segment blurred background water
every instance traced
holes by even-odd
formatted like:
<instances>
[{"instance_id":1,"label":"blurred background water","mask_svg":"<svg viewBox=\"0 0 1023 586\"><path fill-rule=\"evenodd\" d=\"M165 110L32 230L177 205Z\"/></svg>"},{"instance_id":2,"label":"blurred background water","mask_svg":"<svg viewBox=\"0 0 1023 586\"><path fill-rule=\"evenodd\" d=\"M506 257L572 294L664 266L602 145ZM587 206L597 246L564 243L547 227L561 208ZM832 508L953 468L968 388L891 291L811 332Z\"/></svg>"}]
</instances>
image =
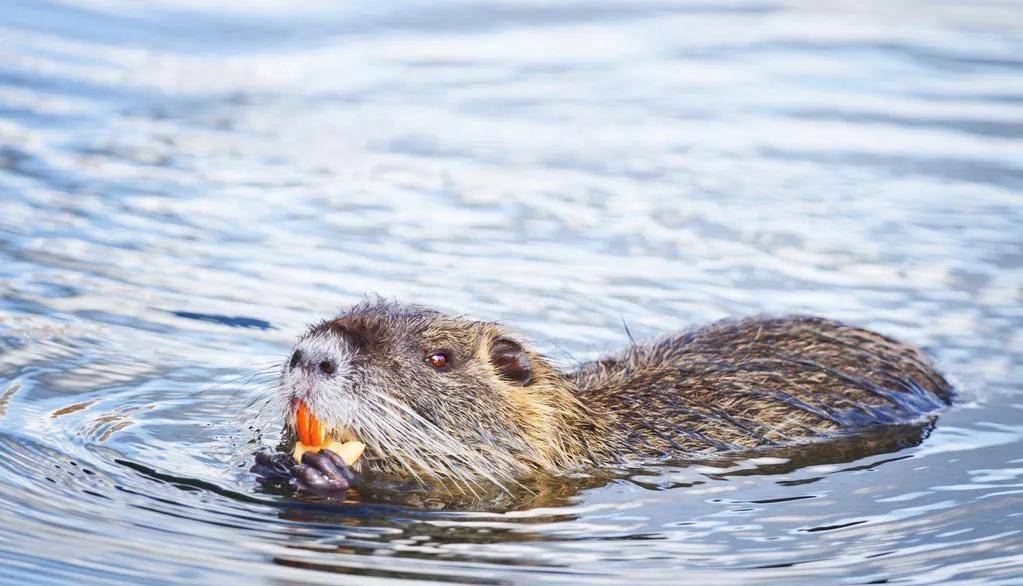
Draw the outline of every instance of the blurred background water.
<instances>
[{"instance_id":1,"label":"blurred background water","mask_svg":"<svg viewBox=\"0 0 1023 586\"><path fill-rule=\"evenodd\" d=\"M86 0L5 0L0 11L0 580L14 582L286 583L400 580L478 582L912 582L1023 582L1023 6L1019 2L799 1L330 3ZM844 458L778 457L635 472L604 483L565 484L563 492L527 506L435 509L421 503L315 503L258 490L247 470L253 450L272 439L276 425L253 424L252 407L267 387L258 375L280 361L303 326L359 299L370 291L512 324L565 365L625 345L624 319L637 338L734 314L808 312L848 320L926 347L963 393L921 444L888 454L857 453Z\"/></svg>"}]
</instances>

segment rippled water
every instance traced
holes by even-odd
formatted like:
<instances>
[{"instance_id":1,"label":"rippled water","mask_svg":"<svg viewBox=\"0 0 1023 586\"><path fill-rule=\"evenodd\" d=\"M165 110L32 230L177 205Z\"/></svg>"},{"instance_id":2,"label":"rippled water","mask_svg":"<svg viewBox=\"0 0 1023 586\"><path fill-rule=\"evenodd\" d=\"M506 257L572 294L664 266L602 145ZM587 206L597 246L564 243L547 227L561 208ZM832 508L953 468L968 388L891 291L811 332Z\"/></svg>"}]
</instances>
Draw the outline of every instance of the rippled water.
<instances>
[{"instance_id":1,"label":"rippled water","mask_svg":"<svg viewBox=\"0 0 1023 586\"><path fill-rule=\"evenodd\" d=\"M503 3L289 3L270 0L212 9L205 2L5 1L0 20L0 580L68 582L334 582L344 577L479 582L848 582L1023 581L1023 25L1020 3L809 2ZM622 321L639 337L735 314L807 312L848 320L925 346L955 381L963 397L930 428L898 430L896 440L815 446L773 455L622 473L610 480L565 479L528 499L465 505L364 496L333 504L259 491L247 470L253 450L276 439L278 428L255 416L268 372L304 326L371 291L513 324L566 366L627 343Z\"/></svg>"}]
</instances>

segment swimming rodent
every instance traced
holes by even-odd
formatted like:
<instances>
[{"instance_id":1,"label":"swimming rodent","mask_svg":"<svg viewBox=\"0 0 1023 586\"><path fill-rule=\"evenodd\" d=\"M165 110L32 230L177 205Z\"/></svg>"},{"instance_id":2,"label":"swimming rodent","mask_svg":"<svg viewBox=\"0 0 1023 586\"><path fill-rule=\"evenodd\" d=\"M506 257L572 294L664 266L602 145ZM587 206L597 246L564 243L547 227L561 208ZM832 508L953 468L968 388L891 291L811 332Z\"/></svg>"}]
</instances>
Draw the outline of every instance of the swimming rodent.
<instances>
[{"instance_id":1,"label":"swimming rodent","mask_svg":"<svg viewBox=\"0 0 1023 586\"><path fill-rule=\"evenodd\" d=\"M500 486L536 472L557 474L597 466L662 458L677 459L717 452L755 449L844 434L859 428L907 422L951 403L954 390L922 352L883 335L823 318L798 316L731 319L631 346L624 351L563 372L500 324L447 315L427 308L374 298L310 328L299 340L281 373L277 397L285 407L288 435L294 439L296 406L303 404L335 440L359 439L367 447L355 470L461 483L491 482ZM268 477L289 477L293 485L308 490L348 488L355 476L343 461L327 451L306 454L301 465L262 453L253 471Z\"/></svg>"}]
</instances>

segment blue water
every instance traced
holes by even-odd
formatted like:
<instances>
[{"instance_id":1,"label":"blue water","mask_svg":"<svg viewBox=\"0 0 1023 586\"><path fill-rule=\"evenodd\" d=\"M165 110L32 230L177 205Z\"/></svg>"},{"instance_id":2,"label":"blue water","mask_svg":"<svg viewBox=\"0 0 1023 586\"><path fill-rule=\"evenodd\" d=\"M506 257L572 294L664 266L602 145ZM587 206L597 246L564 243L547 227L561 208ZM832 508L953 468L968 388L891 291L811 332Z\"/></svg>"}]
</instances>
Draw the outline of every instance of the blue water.
<instances>
[{"instance_id":1,"label":"blue water","mask_svg":"<svg viewBox=\"0 0 1023 586\"><path fill-rule=\"evenodd\" d=\"M1023 6L1015 2L566 2L296 3L262 0L212 8L202 1L6 0L0 10L0 581L14 583L320 583L354 581L766 583L1021 583L1023 566ZM247 470L252 452L279 437L280 416L260 410L272 373L304 326L358 300L369 291L511 324L564 366L626 345L623 319L637 338L737 314L802 312L825 315L873 328L926 348L960 389L962 400L901 451L812 445L801 452L627 472L610 481L565 480L530 499L459 506L423 498L314 502L258 489Z\"/></svg>"}]
</instances>

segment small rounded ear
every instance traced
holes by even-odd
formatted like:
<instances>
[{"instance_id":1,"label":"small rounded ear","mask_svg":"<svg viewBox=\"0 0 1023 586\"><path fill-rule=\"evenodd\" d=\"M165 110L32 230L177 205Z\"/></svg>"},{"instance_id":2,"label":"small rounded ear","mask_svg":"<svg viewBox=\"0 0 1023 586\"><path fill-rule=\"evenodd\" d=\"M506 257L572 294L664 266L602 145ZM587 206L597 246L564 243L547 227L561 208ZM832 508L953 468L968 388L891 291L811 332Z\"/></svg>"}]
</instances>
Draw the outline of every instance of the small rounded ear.
<instances>
[{"instance_id":1,"label":"small rounded ear","mask_svg":"<svg viewBox=\"0 0 1023 586\"><path fill-rule=\"evenodd\" d=\"M516 386L527 386L533 381L533 368L530 360L526 352L518 342L505 338L498 338L492 343L490 351L490 360L501 377Z\"/></svg>"}]
</instances>

